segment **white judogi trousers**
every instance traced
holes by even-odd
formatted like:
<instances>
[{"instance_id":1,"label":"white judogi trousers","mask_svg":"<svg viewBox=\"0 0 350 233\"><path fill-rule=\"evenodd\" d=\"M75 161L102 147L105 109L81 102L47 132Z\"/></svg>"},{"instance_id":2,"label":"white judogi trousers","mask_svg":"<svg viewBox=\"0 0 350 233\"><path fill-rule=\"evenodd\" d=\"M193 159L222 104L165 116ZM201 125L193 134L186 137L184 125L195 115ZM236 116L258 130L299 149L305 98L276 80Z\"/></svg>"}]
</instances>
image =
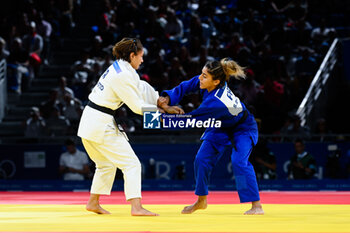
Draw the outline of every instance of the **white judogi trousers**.
<instances>
[{"instance_id":1,"label":"white judogi trousers","mask_svg":"<svg viewBox=\"0 0 350 233\"><path fill-rule=\"evenodd\" d=\"M124 178L124 190L127 201L134 198L141 198L141 165L139 160L125 136L119 131L115 124L108 124L105 133L103 143L98 143L82 138L83 144L90 157L96 163L96 169L92 183L91 192L93 194L101 194L110 195L114 181L117 167L122 170Z\"/></svg>"}]
</instances>

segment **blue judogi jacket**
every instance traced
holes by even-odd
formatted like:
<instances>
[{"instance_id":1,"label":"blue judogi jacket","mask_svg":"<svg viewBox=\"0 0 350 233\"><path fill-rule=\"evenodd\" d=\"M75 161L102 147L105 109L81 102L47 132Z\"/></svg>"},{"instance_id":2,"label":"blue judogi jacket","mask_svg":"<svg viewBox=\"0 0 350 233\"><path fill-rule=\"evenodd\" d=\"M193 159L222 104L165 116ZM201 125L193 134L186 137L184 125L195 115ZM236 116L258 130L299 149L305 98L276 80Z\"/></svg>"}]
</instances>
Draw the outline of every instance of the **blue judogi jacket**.
<instances>
[{"instance_id":1,"label":"blue judogi jacket","mask_svg":"<svg viewBox=\"0 0 350 233\"><path fill-rule=\"evenodd\" d=\"M199 80L199 75L187 81L182 82L176 87L170 90L163 91L161 96L169 96L170 100L169 106L178 104L185 95L198 91L199 91L203 100L199 107L193 111L187 114L198 120L206 120L210 118L214 118L222 122L221 128L207 128L204 133L201 139L204 140L209 140L216 143L229 145L233 139L241 134L249 134L253 144L256 145L258 138L258 131L256 122L253 115L249 112L244 104L232 92L226 83L223 87L218 87L210 92L205 89L200 89ZM240 120L245 114L247 114L246 119L242 122Z\"/></svg>"}]
</instances>

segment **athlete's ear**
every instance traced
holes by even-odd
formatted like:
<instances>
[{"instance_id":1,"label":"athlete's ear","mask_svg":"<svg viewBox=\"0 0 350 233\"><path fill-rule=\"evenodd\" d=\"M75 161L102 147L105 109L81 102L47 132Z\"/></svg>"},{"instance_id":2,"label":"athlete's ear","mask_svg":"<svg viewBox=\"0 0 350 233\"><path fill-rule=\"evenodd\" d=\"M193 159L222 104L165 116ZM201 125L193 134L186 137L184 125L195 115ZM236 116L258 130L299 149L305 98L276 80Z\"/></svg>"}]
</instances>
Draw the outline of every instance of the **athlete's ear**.
<instances>
[{"instance_id":1,"label":"athlete's ear","mask_svg":"<svg viewBox=\"0 0 350 233\"><path fill-rule=\"evenodd\" d=\"M216 86L218 86L220 84L220 80L213 80L213 84Z\"/></svg>"},{"instance_id":2,"label":"athlete's ear","mask_svg":"<svg viewBox=\"0 0 350 233\"><path fill-rule=\"evenodd\" d=\"M131 52L129 56L130 61L137 55L133 52Z\"/></svg>"}]
</instances>

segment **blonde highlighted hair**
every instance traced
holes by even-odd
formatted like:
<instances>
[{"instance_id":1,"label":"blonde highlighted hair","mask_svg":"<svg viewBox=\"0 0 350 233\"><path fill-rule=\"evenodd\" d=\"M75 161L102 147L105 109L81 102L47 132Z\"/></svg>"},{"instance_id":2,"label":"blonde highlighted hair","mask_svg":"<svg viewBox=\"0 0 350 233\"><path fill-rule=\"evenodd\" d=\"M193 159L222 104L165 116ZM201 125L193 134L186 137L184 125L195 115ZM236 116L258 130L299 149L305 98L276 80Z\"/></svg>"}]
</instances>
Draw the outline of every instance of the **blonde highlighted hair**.
<instances>
[{"instance_id":1,"label":"blonde highlighted hair","mask_svg":"<svg viewBox=\"0 0 350 233\"><path fill-rule=\"evenodd\" d=\"M207 62L205 66L207 69L209 74L212 76L213 80L220 80L220 82L219 86L223 86L225 83L229 81L230 77L233 77L238 80L243 79L245 79L246 75L244 71L244 68L239 65L233 60L229 58L224 58L219 61L213 61Z\"/></svg>"}]
</instances>

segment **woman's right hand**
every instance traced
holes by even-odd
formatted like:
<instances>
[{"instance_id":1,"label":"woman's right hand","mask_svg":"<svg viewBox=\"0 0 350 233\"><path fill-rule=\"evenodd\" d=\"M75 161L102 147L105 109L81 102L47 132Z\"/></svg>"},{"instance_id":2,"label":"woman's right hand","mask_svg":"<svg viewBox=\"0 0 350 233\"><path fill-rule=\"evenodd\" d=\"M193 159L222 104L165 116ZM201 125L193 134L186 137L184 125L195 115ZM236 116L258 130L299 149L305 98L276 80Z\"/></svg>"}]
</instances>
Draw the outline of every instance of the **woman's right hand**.
<instances>
[{"instance_id":1,"label":"woman's right hand","mask_svg":"<svg viewBox=\"0 0 350 233\"><path fill-rule=\"evenodd\" d=\"M183 109L177 106L169 106L165 108L164 107L164 111L170 114L183 114L185 113Z\"/></svg>"}]
</instances>

